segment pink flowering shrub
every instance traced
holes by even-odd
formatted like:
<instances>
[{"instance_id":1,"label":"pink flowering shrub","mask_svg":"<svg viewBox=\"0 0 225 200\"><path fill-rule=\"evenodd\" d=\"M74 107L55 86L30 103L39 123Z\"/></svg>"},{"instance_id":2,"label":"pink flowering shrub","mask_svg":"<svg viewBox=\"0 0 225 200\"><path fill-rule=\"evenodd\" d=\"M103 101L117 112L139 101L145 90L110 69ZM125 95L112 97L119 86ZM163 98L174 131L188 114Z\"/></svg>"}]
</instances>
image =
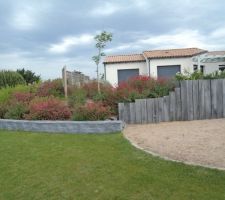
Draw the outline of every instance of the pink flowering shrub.
<instances>
[{"instance_id":1,"label":"pink flowering shrub","mask_svg":"<svg viewBox=\"0 0 225 200\"><path fill-rule=\"evenodd\" d=\"M51 81L49 81L51 80L43 82L38 88L37 91L37 96L44 97L52 96L59 97L63 97L64 95L64 90L63 86L62 81L61 79L56 79Z\"/></svg>"},{"instance_id":2,"label":"pink flowering shrub","mask_svg":"<svg viewBox=\"0 0 225 200\"><path fill-rule=\"evenodd\" d=\"M110 117L110 107L106 106L99 102L89 102L84 105L76 107L73 116L73 120L80 121L84 121L88 120L91 121L100 120L104 120Z\"/></svg>"},{"instance_id":3,"label":"pink flowering shrub","mask_svg":"<svg viewBox=\"0 0 225 200\"><path fill-rule=\"evenodd\" d=\"M47 98L36 98L31 101L29 105L29 113L30 114L26 115L26 119L35 120L67 120L71 118L71 112L68 106L62 101L53 97L49 97Z\"/></svg>"},{"instance_id":4,"label":"pink flowering shrub","mask_svg":"<svg viewBox=\"0 0 225 200\"><path fill-rule=\"evenodd\" d=\"M35 94L28 92L17 92L13 93L14 100L21 103L29 103L35 96Z\"/></svg>"}]
</instances>

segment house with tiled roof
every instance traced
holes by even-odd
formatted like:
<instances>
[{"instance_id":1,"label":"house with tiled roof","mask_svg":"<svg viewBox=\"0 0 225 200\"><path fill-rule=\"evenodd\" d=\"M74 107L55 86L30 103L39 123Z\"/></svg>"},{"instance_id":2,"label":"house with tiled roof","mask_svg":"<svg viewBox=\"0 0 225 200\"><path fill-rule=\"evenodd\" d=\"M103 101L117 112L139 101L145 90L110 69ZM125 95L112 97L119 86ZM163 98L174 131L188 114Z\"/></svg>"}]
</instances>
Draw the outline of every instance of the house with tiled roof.
<instances>
[{"instance_id":1,"label":"house with tiled roof","mask_svg":"<svg viewBox=\"0 0 225 200\"><path fill-rule=\"evenodd\" d=\"M145 51L140 54L120 55L116 55L106 56L103 63L105 72L105 79L113 85L115 85L133 76L144 75L154 77L173 77L177 72L181 72L187 71L192 72L195 70L200 70L206 73L210 73L217 70L222 69L225 64L225 51L209 52L205 50L197 48L185 48L181 49L155 50ZM205 61L208 59L208 62L203 62ZM214 62L212 61L214 57Z\"/></svg>"}]
</instances>

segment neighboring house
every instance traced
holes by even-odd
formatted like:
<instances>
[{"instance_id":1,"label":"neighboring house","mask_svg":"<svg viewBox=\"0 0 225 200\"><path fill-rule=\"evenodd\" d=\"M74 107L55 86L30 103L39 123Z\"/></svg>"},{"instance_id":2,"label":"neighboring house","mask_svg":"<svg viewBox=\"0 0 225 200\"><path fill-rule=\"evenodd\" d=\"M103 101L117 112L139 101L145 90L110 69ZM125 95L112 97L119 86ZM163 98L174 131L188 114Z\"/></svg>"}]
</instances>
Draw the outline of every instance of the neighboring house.
<instances>
[{"instance_id":1,"label":"neighboring house","mask_svg":"<svg viewBox=\"0 0 225 200\"><path fill-rule=\"evenodd\" d=\"M224 65L225 61L222 59L218 60L217 58L216 62L212 62L212 57L218 56L218 52L209 52L206 50L195 48L186 48L182 49L156 50L149 51L145 51L141 54L121 55L109 56L105 57L104 64L105 75L105 79L113 85L117 85L119 82L126 80L130 77L140 75L145 75L153 77L172 77L178 72L182 73L185 71L193 72L195 70L201 70L205 73L210 73L210 72L218 70L220 66ZM225 52L220 51L219 59L223 54L225 59ZM205 60L208 58L208 62L203 62Z\"/></svg>"}]
</instances>

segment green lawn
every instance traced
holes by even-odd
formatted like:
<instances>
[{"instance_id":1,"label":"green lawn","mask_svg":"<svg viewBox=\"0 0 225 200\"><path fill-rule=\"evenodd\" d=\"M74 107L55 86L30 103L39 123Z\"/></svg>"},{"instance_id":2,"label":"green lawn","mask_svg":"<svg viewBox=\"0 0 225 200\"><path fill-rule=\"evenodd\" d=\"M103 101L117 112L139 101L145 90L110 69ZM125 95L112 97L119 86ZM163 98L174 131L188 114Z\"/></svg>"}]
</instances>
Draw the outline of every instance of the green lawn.
<instances>
[{"instance_id":1,"label":"green lawn","mask_svg":"<svg viewBox=\"0 0 225 200\"><path fill-rule=\"evenodd\" d=\"M52 134L22 133L0 131L0 200L36 200L54 199L61 200L65 199L86 200L109 200L113 199L120 200L149 200L153 199L174 200L208 200L225 199L225 172L197 167L188 166L168 161L161 160L134 148L123 138L121 134L97 135L74 135Z\"/></svg>"}]
</instances>

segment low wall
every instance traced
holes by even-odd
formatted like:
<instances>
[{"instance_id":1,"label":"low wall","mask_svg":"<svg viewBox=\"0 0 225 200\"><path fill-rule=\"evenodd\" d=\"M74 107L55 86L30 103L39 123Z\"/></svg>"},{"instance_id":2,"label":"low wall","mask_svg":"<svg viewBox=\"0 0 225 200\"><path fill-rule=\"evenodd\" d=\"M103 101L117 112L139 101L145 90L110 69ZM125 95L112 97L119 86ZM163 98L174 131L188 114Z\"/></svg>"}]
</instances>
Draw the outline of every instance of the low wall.
<instances>
[{"instance_id":1,"label":"low wall","mask_svg":"<svg viewBox=\"0 0 225 200\"><path fill-rule=\"evenodd\" d=\"M15 130L30 131L39 132L60 133L73 133L71 134L80 133L107 133L118 132L122 131L124 127L124 123L121 121L68 121L38 121L18 120L14 120L0 119L0 129L11 130Z\"/></svg>"}]
</instances>

